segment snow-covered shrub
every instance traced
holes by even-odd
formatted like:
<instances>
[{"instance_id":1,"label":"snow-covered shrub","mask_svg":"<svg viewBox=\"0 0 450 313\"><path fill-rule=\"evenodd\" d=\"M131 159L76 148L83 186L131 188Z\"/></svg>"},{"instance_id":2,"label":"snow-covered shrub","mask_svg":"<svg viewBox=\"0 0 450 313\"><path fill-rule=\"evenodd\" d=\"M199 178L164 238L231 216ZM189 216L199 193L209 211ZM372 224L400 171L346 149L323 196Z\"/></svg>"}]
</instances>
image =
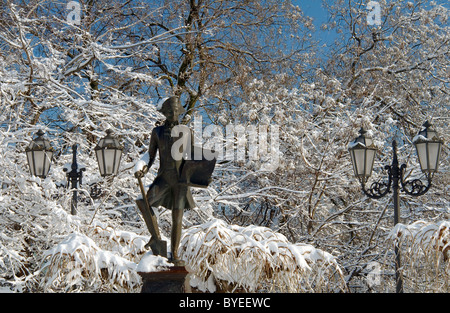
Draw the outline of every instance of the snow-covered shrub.
<instances>
[{"instance_id":1,"label":"snow-covered shrub","mask_svg":"<svg viewBox=\"0 0 450 313\"><path fill-rule=\"evenodd\" d=\"M251 226L244 227L228 224L222 220L213 219L203 224L191 227L184 232L181 243L181 255L195 273L191 279L191 286L203 291L213 292L218 291L276 291L299 292L308 291L312 292L345 290L341 268L331 254L306 244L292 244L283 235L265 227Z\"/></svg>"},{"instance_id":2,"label":"snow-covered shrub","mask_svg":"<svg viewBox=\"0 0 450 313\"><path fill-rule=\"evenodd\" d=\"M420 220L408 225L399 223L392 230L389 235L389 240L394 243L396 240L401 248L401 255L403 268L404 284L405 290L409 290L417 292L450 292L450 222L445 220L436 222L431 222Z\"/></svg>"},{"instance_id":3,"label":"snow-covered shrub","mask_svg":"<svg viewBox=\"0 0 450 313\"><path fill-rule=\"evenodd\" d=\"M120 291L131 290L139 285L141 281L136 272L136 263L126 259L111 251L101 249L93 240L85 235L78 233L73 233L68 236L60 243L46 252L44 259L44 263L40 271L44 274L44 278L41 282L43 289L47 291L87 291L91 290L100 291L113 290Z\"/></svg>"},{"instance_id":4,"label":"snow-covered shrub","mask_svg":"<svg viewBox=\"0 0 450 313\"><path fill-rule=\"evenodd\" d=\"M230 225L219 219L212 219L206 223L190 227L184 231L180 248L182 255L193 272L190 285L202 291L214 292L219 291L235 292L244 291L285 291L289 292L316 291L345 291L341 268L332 255L310 245L290 243L283 235L264 227ZM83 233L74 231L57 244L43 253L42 265L35 274L39 276L39 289L48 292L71 292L102 291L139 292L142 280L138 274L149 259L152 266L167 265L149 252L143 247L149 238L130 231L124 231L96 222L82 227Z\"/></svg>"},{"instance_id":5,"label":"snow-covered shrub","mask_svg":"<svg viewBox=\"0 0 450 313\"><path fill-rule=\"evenodd\" d=\"M145 245L149 240L149 236L142 236L135 233L136 232L122 230L105 225L97 221L89 232L89 235L96 240L101 243L102 249L112 251L136 263L139 263L139 259L146 250Z\"/></svg>"}]
</instances>

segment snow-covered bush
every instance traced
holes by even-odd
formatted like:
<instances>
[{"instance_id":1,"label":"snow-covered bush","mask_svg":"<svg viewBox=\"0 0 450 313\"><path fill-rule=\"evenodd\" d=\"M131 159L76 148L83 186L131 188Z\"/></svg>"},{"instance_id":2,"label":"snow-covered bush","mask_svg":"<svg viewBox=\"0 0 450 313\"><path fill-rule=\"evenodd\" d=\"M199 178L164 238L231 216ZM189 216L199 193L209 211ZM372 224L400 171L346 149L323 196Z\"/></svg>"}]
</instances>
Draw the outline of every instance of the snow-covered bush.
<instances>
[{"instance_id":1,"label":"snow-covered bush","mask_svg":"<svg viewBox=\"0 0 450 313\"><path fill-rule=\"evenodd\" d=\"M408 225L402 224L398 224L392 230L389 235L389 240L394 243L396 240L401 248L401 258L403 267L404 285L406 289L416 292L450 292L450 222L446 220L434 222L420 220Z\"/></svg>"},{"instance_id":2,"label":"snow-covered bush","mask_svg":"<svg viewBox=\"0 0 450 313\"><path fill-rule=\"evenodd\" d=\"M101 249L93 240L85 235L77 233L73 233L68 236L60 243L46 252L44 255L44 263L40 271L45 275L40 284L45 291L87 291L91 290L100 291L128 291L140 285L140 279L136 272L136 263L122 257L114 252Z\"/></svg>"},{"instance_id":3,"label":"snow-covered bush","mask_svg":"<svg viewBox=\"0 0 450 313\"><path fill-rule=\"evenodd\" d=\"M97 225L90 229L90 237L84 234L78 233L71 233L59 243L44 253L43 264L39 271L44 275L39 286L45 291L117 291L126 292L139 290L141 280L136 271L137 264L140 260L137 256L145 251L144 246L149 238L140 236L132 232L115 230L110 227L103 228ZM102 246L101 248L92 238L96 239Z\"/></svg>"},{"instance_id":4,"label":"snow-covered bush","mask_svg":"<svg viewBox=\"0 0 450 313\"><path fill-rule=\"evenodd\" d=\"M196 287L202 291L214 292L218 290L231 292L236 291L273 291L300 292L341 291L345 289L342 271L336 260L331 254L306 244L291 244L283 235L265 227L251 226L244 227L228 224L222 220L212 219L204 224L191 227L184 232L181 245L181 254L195 273L191 279L191 286Z\"/></svg>"},{"instance_id":5,"label":"snow-covered bush","mask_svg":"<svg viewBox=\"0 0 450 313\"><path fill-rule=\"evenodd\" d=\"M408 244L409 246L407 251L419 255L432 251L437 254L440 254L444 261L448 261L450 258L450 221L429 222L420 220L408 225L405 225L400 223L396 225L389 235L389 239L393 240L396 239Z\"/></svg>"},{"instance_id":6,"label":"snow-covered bush","mask_svg":"<svg viewBox=\"0 0 450 313\"><path fill-rule=\"evenodd\" d=\"M235 292L274 291L297 292L346 291L342 270L332 255L310 245L289 243L284 236L267 228L254 226L243 227L228 224L221 220L213 219L203 224L194 226L184 230L181 246L182 255L192 272L190 280L191 285L201 291L214 292L218 291ZM129 231L122 231L101 225L94 225L89 227L84 227L84 233L78 232L71 233L54 246L43 253L42 265L35 274L39 279L39 290L50 292L84 292L89 291L102 292L139 292L142 283L138 272L151 268L170 265L160 257L154 257L151 252L145 253L144 245L149 238Z\"/></svg>"}]
</instances>

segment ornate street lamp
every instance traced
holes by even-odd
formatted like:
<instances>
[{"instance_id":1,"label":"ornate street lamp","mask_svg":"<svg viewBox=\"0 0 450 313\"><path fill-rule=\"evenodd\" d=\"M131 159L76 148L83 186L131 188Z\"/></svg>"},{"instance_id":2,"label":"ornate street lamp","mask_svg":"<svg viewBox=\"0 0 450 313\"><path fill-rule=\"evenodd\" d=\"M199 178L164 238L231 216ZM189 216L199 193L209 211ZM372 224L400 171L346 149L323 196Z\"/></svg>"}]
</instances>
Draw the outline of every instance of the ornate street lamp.
<instances>
[{"instance_id":1,"label":"ornate street lamp","mask_svg":"<svg viewBox=\"0 0 450 313\"><path fill-rule=\"evenodd\" d=\"M40 129L36 134L37 136L30 144L25 150L30 171L31 175L37 176L43 178L45 178L49 172L54 151L48 140L44 138L44 132Z\"/></svg>"},{"instance_id":2,"label":"ornate street lamp","mask_svg":"<svg viewBox=\"0 0 450 313\"><path fill-rule=\"evenodd\" d=\"M349 146L349 150L352 160L355 176L360 179L367 180L371 175L373 167L376 151L376 147L374 146L372 138L366 137L365 134L367 133L362 127L359 132L360 136L355 139Z\"/></svg>"},{"instance_id":3,"label":"ornate street lamp","mask_svg":"<svg viewBox=\"0 0 450 313\"><path fill-rule=\"evenodd\" d=\"M413 140L417 153L422 171L428 176L426 177L432 178L433 174L438 170L440 154L443 142L444 141L440 140L435 130L431 129L431 125L428 121L423 124L423 128Z\"/></svg>"},{"instance_id":4,"label":"ornate street lamp","mask_svg":"<svg viewBox=\"0 0 450 313\"><path fill-rule=\"evenodd\" d=\"M412 196L419 196L425 194L430 188L433 175L438 169L441 147L443 143L437 135L436 131L430 129L431 124L427 122L423 124L423 128L413 140L418 156L421 168L426 175L427 181L426 186L420 179L408 180L403 179L406 164L399 165L397 155L397 143L394 139L392 143L393 153L393 160L391 165L386 165L385 169L388 173L388 182L382 182L378 181L372 183L368 189L366 183L371 174L375 152L372 139L364 137L366 132L362 129L360 131L360 136L350 143L348 148L351 158L356 177L360 180L362 191L370 198L377 199L384 197L392 188L393 192L394 216L394 224L399 224L399 189L401 184L401 190ZM396 292L403 292L403 283L399 268L401 267L400 260L400 252L396 243L395 245L396 285Z\"/></svg>"},{"instance_id":5,"label":"ornate street lamp","mask_svg":"<svg viewBox=\"0 0 450 313\"><path fill-rule=\"evenodd\" d=\"M117 175L119 169L123 148L120 144L118 139L112 136L112 130L106 130L107 135L99 141L98 145L95 147L95 151L101 176L103 177L111 175Z\"/></svg>"},{"instance_id":6,"label":"ornate street lamp","mask_svg":"<svg viewBox=\"0 0 450 313\"><path fill-rule=\"evenodd\" d=\"M54 151L48 140L43 138L44 132L40 129L36 134L37 136L25 150L31 174L40 177L45 178L49 171ZM123 148L119 143L118 139L112 136L112 131L107 129L107 135L101 139L95 149L100 172L101 176L117 175L120 163ZM77 152L77 144L72 145L72 161L71 165L67 164L63 169L66 174L68 181L68 187L70 186L73 191L73 195L71 203L71 215L77 215L77 208L78 188L82 183L82 177L86 167L78 165L76 156Z\"/></svg>"}]
</instances>

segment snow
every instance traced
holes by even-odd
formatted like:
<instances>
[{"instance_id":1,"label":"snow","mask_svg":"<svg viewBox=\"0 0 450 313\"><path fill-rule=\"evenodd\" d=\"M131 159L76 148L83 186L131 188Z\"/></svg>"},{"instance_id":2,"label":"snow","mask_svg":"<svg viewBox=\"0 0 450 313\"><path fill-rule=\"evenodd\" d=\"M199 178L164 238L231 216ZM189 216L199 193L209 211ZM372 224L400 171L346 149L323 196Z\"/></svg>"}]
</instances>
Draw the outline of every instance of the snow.
<instances>
[{"instance_id":1,"label":"snow","mask_svg":"<svg viewBox=\"0 0 450 313\"><path fill-rule=\"evenodd\" d=\"M148 163L143 160L138 160L135 165L135 172L141 171L145 166L147 166Z\"/></svg>"},{"instance_id":2,"label":"snow","mask_svg":"<svg viewBox=\"0 0 450 313\"><path fill-rule=\"evenodd\" d=\"M137 266L135 262L131 261L124 257L124 253L117 251L110 251L100 248L92 239L85 235L78 233L72 233L67 236L58 244L44 253L44 259L46 261L41 269L46 275L47 279L43 281L47 287L56 285L63 279L66 286L76 286L85 280L92 284L97 283L101 280L102 274L102 270L106 270L107 276L110 283L121 285L136 285L140 283L140 278L137 274L136 270Z\"/></svg>"},{"instance_id":3,"label":"snow","mask_svg":"<svg viewBox=\"0 0 450 313\"><path fill-rule=\"evenodd\" d=\"M142 170L145 166L147 166L149 162L149 156L148 152L144 154L141 159L137 161L135 165L134 170L135 173Z\"/></svg>"},{"instance_id":4,"label":"snow","mask_svg":"<svg viewBox=\"0 0 450 313\"><path fill-rule=\"evenodd\" d=\"M353 141L348 144L348 149L352 149L356 147L365 148L366 146L361 142L360 142Z\"/></svg>"},{"instance_id":5,"label":"snow","mask_svg":"<svg viewBox=\"0 0 450 313\"><path fill-rule=\"evenodd\" d=\"M173 266L173 264L168 261L168 259L161 256L156 256L151 253L153 252L147 252L142 258L138 265L137 266L137 272L155 272L167 270L169 268Z\"/></svg>"},{"instance_id":6,"label":"snow","mask_svg":"<svg viewBox=\"0 0 450 313\"><path fill-rule=\"evenodd\" d=\"M422 135L416 135L413 139L412 141L415 145L415 143L424 142L430 141L429 139Z\"/></svg>"},{"instance_id":7,"label":"snow","mask_svg":"<svg viewBox=\"0 0 450 313\"><path fill-rule=\"evenodd\" d=\"M298 243L292 245L285 236L265 227L250 225L246 227L229 224L219 219L212 219L204 223L189 228L184 231L180 248L181 257L185 260L194 273L191 282L192 286L204 291L215 292L218 280L253 291L260 290L262 282L267 282L270 277L279 277L285 281L292 277L291 288L296 288L298 280L305 279L317 269L322 268L325 273L329 267L341 274L341 270L334 256L311 245ZM106 270L108 281L122 286L127 284L138 285L140 281L138 272L150 272L163 271L173 266L166 258L147 252L142 255L145 250L144 246L148 238L129 231L116 230L97 222L92 225L91 236L75 232L70 234L53 247L46 251L44 255L45 262L40 271L46 274L45 286L52 286L64 278L64 285L75 286L87 279L95 283L100 280ZM97 238L110 244L100 247L92 238Z\"/></svg>"},{"instance_id":8,"label":"snow","mask_svg":"<svg viewBox=\"0 0 450 313\"><path fill-rule=\"evenodd\" d=\"M156 105L156 109L159 110L163 109L162 108L163 103L167 100L169 99L169 97L165 97L160 100L159 101Z\"/></svg>"},{"instance_id":9,"label":"snow","mask_svg":"<svg viewBox=\"0 0 450 313\"><path fill-rule=\"evenodd\" d=\"M388 239L393 240L399 239L410 242L413 249L431 249L436 249L448 253L450 258L450 222L445 220L444 221L432 222L420 220L407 225L399 223L393 228L389 234Z\"/></svg>"},{"instance_id":10,"label":"snow","mask_svg":"<svg viewBox=\"0 0 450 313\"><path fill-rule=\"evenodd\" d=\"M86 236L81 234L74 233L69 235L60 243L56 246L50 249L44 253L44 256L48 256L58 254L65 254L72 255L79 250L85 254L86 254L91 250L99 250L98 246L97 246L93 240Z\"/></svg>"},{"instance_id":11,"label":"snow","mask_svg":"<svg viewBox=\"0 0 450 313\"><path fill-rule=\"evenodd\" d=\"M186 260L195 272L191 285L203 291L215 292L216 288L211 282L212 278L223 281L236 287L240 287L252 292L259 290L265 282L276 277L291 285L281 287L296 290L300 287L299 282L303 279L307 279L311 273L322 267L325 273L331 267L341 275L342 272L334 256L311 245L298 243L294 244L290 243L285 236L265 227L250 225L246 227L228 224L222 220L213 218L203 224L191 227L183 234L181 246L182 258ZM286 276L290 273L292 281Z\"/></svg>"},{"instance_id":12,"label":"snow","mask_svg":"<svg viewBox=\"0 0 450 313\"><path fill-rule=\"evenodd\" d=\"M148 231L134 201L140 193L133 173L148 164L147 146L151 130L161 115L156 110L167 98L159 100L160 95L179 94L184 104L192 100L192 114L204 115L205 123L251 127L266 124L279 125L279 166L271 174L261 171L264 158L248 161L249 136L237 136L235 144L245 151L239 160L217 163L210 188L192 191L199 207L186 212L183 223L186 228L181 249L196 271L192 281L202 290L215 291L222 282L248 290L280 289L318 291L315 277L325 285L341 286L327 273L313 276L325 267L349 272L347 286L353 286L361 281L360 268L380 255L392 255L392 247L384 242L390 229L389 197L371 201L364 196L351 174L351 161L345 150L348 141L361 126L374 132L375 146L384 147L378 166L391 156L391 149L385 146L398 137L399 158L411 164L411 144L407 139L425 119L433 119L446 143L450 138L446 130L449 115L448 8L420 1L412 8L399 0L399 5L385 11L378 35L363 25L365 19L351 19L353 29L361 29L356 39L334 19L340 16L365 16L365 6L330 6L329 29L333 29L349 40L337 40L333 52L321 55L313 43L301 35L301 20L287 20L301 11L286 15L274 5L274 14L282 19L262 26L261 32L250 34L259 40L243 42L242 49L235 45L236 27L248 13L238 16L235 24L213 19L229 10L227 2L204 12L210 23L193 37L182 26L162 31L146 27L141 21L158 20L163 9L168 25L178 25L182 6L158 7L149 2L128 1L124 6L110 6L116 23L100 19L95 30L66 27L64 10L41 16L52 26L41 32L42 23L27 17L38 9L45 14L46 6L36 6L36 1L21 1L20 8L9 1L12 5L2 12L0 67L0 244L0 286L26 292L86 292L137 291L140 282L135 270L147 251ZM449 252L449 225L437 219L449 218L448 157L443 157L440 171L433 177L433 186L426 195L417 198L405 197L401 204L401 216L405 224L398 224L388 239L401 241L402 255L440 254ZM96 142L109 127L121 139L126 147L119 174L113 179L100 177L93 150ZM31 177L23 150L38 129L44 129L56 150L48 178ZM72 192L65 188L66 177L61 168L71 169L71 145L80 145L78 157L88 169L79 190L78 215L69 215ZM261 50L278 21L285 25L295 25L300 50L295 51ZM200 54L194 52L188 67L180 66L190 52L186 40L190 38L210 49L204 64ZM428 290L449 291L448 276L444 270L427 275L443 286L435 289L417 279ZM171 211L159 210L158 216L163 236L170 233ZM440 269L436 264L411 258L402 264L405 270L427 266ZM353 51L365 49L355 68ZM280 26L279 39L287 38L288 27ZM185 84L171 75L178 68ZM134 29L146 29L139 38L133 37ZM262 55L267 72L258 71ZM427 140L422 136L415 136L414 143ZM136 12L131 24L127 12ZM243 2L238 4L244 11L249 7ZM409 285L416 276L407 274ZM393 276L385 275L392 287ZM248 31L258 30L255 23Z\"/></svg>"}]
</instances>

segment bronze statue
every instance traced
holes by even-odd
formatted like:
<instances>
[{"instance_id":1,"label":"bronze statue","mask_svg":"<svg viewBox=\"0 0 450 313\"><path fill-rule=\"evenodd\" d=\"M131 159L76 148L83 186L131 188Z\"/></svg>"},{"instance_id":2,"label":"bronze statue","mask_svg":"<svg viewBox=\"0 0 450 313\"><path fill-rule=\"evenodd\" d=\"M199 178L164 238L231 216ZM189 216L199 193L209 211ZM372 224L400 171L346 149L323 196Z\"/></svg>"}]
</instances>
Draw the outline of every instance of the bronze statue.
<instances>
[{"instance_id":1,"label":"bronze statue","mask_svg":"<svg viewBox=\"0 0 450 313\"><path fill-rule=\"evenodd\" d=\"M183 213L184 209L190 209L195 207L195 203L190 190L190 186L205 187L211 181L210 177L215 165L215 159L211 161L206 161L207 166L202 166L206 160L200 160L193 166L195 160L186 162L182 157L179 161L172 156L172 144L181 138L172 136L172 130L178 123L179 116L184 111L177 97L172 97L164 101L159 110L166 118L164 124L156 127L152 130L149 147L149 158L148 165L137 171L135 175L139 182L143 194L143 198L136 201L152 237L147 245L151 247L153 254L167 257L167 251L166 242L161 240L156 218L152 209L152 207L162 206L172 211L171 248L172 255L170 261L177 266L184 266L184 261L180 260L178 253L178 248L180 243L181 235ZM152 165L156 157L157 149L159 153L160 166L157 175L146 194L142 184L141 179ZM189 148L187 153L192 153L193 149L192 138L189 138ZM208 182L202 186L197 183L199 179L196 179L200 174L203 178L199 180ZM194 169L200 167L201 171Z\"/></svg>"}]
</instances>

